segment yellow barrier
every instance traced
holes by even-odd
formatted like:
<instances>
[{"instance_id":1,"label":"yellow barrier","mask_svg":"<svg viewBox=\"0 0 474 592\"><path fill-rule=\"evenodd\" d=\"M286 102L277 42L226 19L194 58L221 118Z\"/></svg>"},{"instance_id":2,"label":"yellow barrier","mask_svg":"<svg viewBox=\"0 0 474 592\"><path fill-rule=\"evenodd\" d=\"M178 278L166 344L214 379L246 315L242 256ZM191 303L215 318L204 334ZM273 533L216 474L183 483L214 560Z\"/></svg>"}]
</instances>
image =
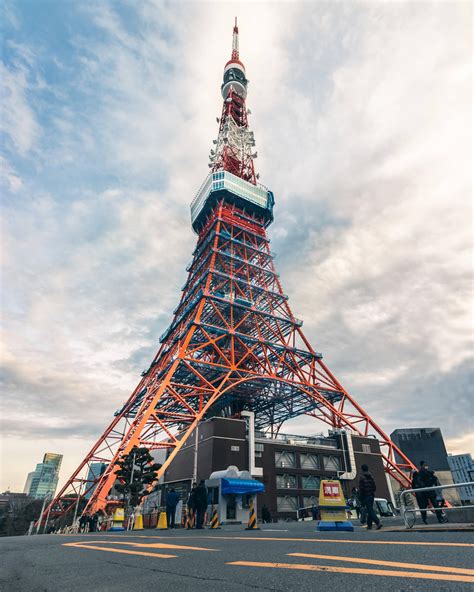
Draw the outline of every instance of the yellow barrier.
<instances>
[{"instance_id":1,"label":"yellow barrier","mask_svg":"<svg viewBox=\"0 0 474 592\"><path fill-rule=\"evenodd\" d=\"M249 518L248 525L246 529L247 530L259 530L258 526L257 525L257 519L254 506L254 502L253 497L250 499L249 508Z\"/></svg>"},{"instance_id":2,"label":"yellow barrier","mask_svg":"<svg viewBox=\"0 0 474 592\"><path fill-rule=\"evenodd\" d=\"M142 514L137 514L135 518L133 529L134 530L140 530L144 529L143 522L143 518Z\"/></svg>"},{"instance_id":3,"label":"yellow barrier","mask_svg":"<svg viewBox=\"0 0 474 592\"><path fill-rule=\"evenodd\" d=\"M161 530L163 529L167 529L167 519L166 512L160 512L158 521L157 526L156 528Z\"/></svg>"},{"instance_id":4,"label":"yellow barrier","mask_svg":"<svg viewBox=\"0 0 474 592\"><path fill-rule=\"evenodd\" d=\"M212 511L210 526L210 529L218 529L220 528L218 516L218 512L217 508L213 508Z\"/></svg>"}]
</instances>

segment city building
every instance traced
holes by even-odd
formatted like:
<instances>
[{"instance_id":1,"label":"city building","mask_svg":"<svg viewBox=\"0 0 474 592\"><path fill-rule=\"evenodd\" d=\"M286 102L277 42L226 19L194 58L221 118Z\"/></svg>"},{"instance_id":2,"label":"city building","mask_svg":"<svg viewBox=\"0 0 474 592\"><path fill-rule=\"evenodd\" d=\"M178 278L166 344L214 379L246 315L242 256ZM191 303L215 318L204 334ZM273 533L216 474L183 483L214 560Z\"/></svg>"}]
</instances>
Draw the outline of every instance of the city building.
<instances>
[{"instance_id":1,"label":"city building","mask_svg":"<svg viewBox=\"0 0 474 592\"><path fill-rule=\"evenodd\" d=\"M454 482L457 483L465 483L474 481L474 462L470 453L454 455L449 454L447 458L450 467ZM474 504L474 486L467 486L459 489L459 493L462 504L467 505Z\"/></svg>"},{"instance_id":2,"label":"city building","mask_svg":"<svg viewBox=\"0 0 474 592\"><path fill-rule=\"evenodd\" d=\"M96 483L91 487L91 483L96 482L105 470L107 464L99 462L95 462L97 463L92 463L89 467L86 483L84 489L85 493L84 498L89 499L98 484Z\"/></svg>"},{"instance_id":3,"label":"city building","mask_svg":"<svg viewBox=\"0 0 474 592\"><path fill-rule=\"evenodd\" d=\"M33 478L34 477L36 472L35 471L31 471L33 472L28 473L27 477L23 491L24 494L28 495L30 490Z\"/></svg>"},{"instance_id":4,"label":"city building","mask_svg":"<svg viewBox=\"0 0 474 592\"><path fill-rule=\"evenodd\" d=\"M340 479L347 497L358 482L360 466L365 463L374 476L377 486L377 496L391 501L391 495L384 470L379 442L375 438L355 436L340 430L333 430L326 436L322 434L307 436L283 434L272 437L260 431L251 429L253 415L247 411L248 416L241 419L214 417L201 423L198 428L197 447L195 437L185 444L165 473L162 492L174 487L180 494L181 499L185 500L193 481L206 480L216 471L223 471L232 466L249 473L264 484L265 492L258 495L258 507L267 506L274 519L296 519L298 510L319 505L319 491L321 479ZM160 505L160 500L150 495L149 504ZM222 516L220 521L225 521L228 516ZM227 508L233 508L232 504L227 504Z\"/></svg>"},{"instance_id":5,"label":"city building","mask_svg":"<svg viewBox=\"0 0 474 592\"><path fill-rule=\"evenodd\" d=\"M63 456L59 454L51 453L45 453L42 463L37 464L35 471L28 475L25 487L29 484L29 490L24 492L36 499L42 499L49 495L54 495L57 485L59 476L59 472Z\"/></svg>"}]
</instances>

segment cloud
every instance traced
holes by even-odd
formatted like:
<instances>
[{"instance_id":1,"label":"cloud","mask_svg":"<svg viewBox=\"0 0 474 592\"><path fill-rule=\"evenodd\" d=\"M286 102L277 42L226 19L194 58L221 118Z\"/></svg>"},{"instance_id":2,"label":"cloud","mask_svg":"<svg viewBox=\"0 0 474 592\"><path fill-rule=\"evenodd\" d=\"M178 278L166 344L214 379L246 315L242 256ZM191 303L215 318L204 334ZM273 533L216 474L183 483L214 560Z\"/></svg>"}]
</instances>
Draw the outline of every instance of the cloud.
<instances>
[{"instance_id":1,"label":"cloud","mask_svg":"<svg viewBox=\"0 0 474 592\"><path fill-rule=\"evenodd\" d=\"M248 101L259 154L256 166L277 197L275 224L270 228L277 267L295 315L305 320L304 332L344 385L386 429L438 423L453 446L469 442L469 393L472 351L469 308L471 235L470 214L470 114L468 6L459 4L386 5L307 3L270 5L238 5L242 55L250 80ZM2 168L10 195L3 208L3 281L8 287L2 305L4 320L4 419L10 447L29 437L29 447L22 442L24 475L39 460L37 451L55 446L68 455L63 472L73 468L132 390L157 349L159 335L169 325L195 242L189 219L189 203L207 172L207 156L221 108L219 89L223 66L228 55L235 5L144 2L136 5L105 3L76 7L67 20L73 33L55 44L41 33L22 39L19 26L11 27L10 57L3 66L9 91L3 133L9 138ZM298 420L297 430L315 431L314 423ZM32 18L17 10L16 19ZM20 488L20 469L14 474Z\"/></svg>"}]
</instances>

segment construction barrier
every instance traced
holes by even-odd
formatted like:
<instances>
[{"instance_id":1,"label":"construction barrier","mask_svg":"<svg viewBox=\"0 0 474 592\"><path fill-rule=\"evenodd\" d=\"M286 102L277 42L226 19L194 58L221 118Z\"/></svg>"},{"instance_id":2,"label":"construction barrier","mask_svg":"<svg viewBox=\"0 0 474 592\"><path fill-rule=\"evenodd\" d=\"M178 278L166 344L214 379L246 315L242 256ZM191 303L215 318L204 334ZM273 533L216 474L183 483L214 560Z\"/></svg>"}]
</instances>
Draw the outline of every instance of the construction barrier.
<instances>
[{"instance_id":1,"label":"construction barrier","mask_svg":"<svg viewBox=\"0 0 474 592\"><path fill-rule=\"evenodd\" d=\"M124 512L124 508L116 508L113 515L111 528L108 530L113 531L121 531L125 530L124 526L123 525L125 519Z\"/></svg>"},{"instance_id":2,"label":"construction barrier","mask_svg":"<svg viewBox=\"0 0 474 592\"><path fill-rule=\"evenodd\" d=\"M141 513L137 513L135 518L133 528L133 530L140 530L144 529L143 521L143 517Z\"/></svg>"},{"instance_id":3,"label":"construction barrier","mask_svg":"<svg viewBox=\"0 0 474 592\"><path fill-rule=\"evenodd\" d=\"M211 515L211 519L209 528L212 529L220 529L219 521L218 516L218 509L213 507Z\"/></svg>"},{"instance_id":4,"label":"construction barrier","mask_svg":"<svg viewBox=\"0 0 474 592\"><path fill-rule=\"evenodd\" d=\"M187 511L186 522L186 527L187 529L191 529L194 528L195 524L195 513L194 513L189 510Z\"/></svg>"},{"instance_id":5,"label":"construction barrier","mask_svg":"<svg viewBox=\"0 0 474 592\"><path fill-rule=\"evenodd\" d=\"M249 507L249 516L248 525L246 529L247 530L259 530L258 526L257 525L257 517L255 511L254 505L254 501L253 496L250 500Z\"/></svg>"},{"instance_id":6,"label":"construction barrier","mask_svg":"<svg viewBox=\"0 0 474 592\"><path fill-rule=\"evenodd\" d=\"M157 526L156 528L162 530L166 529L168 528L167 523L167 517L166 512L160 512L158 521Z\"/></svg>"},{"instance_id":7,"label":"construction barrier","mask_svg":"<svg viewBox=\"0 0 474 592\"><path fill-rule=\"evenodd\" d=\"M354 529L351 521L347 520L346 503L340 482L335 480L322 480L320 484L319 507L321 515L321 519L318 524L317 531L353 531Z\"/></svg>"}]
</instances>

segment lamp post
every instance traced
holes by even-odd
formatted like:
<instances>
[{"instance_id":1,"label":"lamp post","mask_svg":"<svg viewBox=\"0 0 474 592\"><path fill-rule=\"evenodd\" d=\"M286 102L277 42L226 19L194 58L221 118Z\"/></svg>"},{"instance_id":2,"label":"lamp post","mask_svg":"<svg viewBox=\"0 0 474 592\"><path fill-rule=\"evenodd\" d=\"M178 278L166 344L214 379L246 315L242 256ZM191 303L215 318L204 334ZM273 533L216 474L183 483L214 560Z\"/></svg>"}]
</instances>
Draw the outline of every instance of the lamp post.
<instances>
[{"instance_id":1,"label":"lamp post","mask_svg":"<svg viewBox=\"0 0 474 592\"><path fill-rule=\"evenodd\" d=\"M41 511L40 516L37 523L36 530L36 534L39 534L39 531L41 526L41 522L44 510L46 503L47 500L52 498L52 492L47 492L43 500L43 502ZM48 513L48 518L49 516L49 511Z\"/></svg>"}]
</instances>

